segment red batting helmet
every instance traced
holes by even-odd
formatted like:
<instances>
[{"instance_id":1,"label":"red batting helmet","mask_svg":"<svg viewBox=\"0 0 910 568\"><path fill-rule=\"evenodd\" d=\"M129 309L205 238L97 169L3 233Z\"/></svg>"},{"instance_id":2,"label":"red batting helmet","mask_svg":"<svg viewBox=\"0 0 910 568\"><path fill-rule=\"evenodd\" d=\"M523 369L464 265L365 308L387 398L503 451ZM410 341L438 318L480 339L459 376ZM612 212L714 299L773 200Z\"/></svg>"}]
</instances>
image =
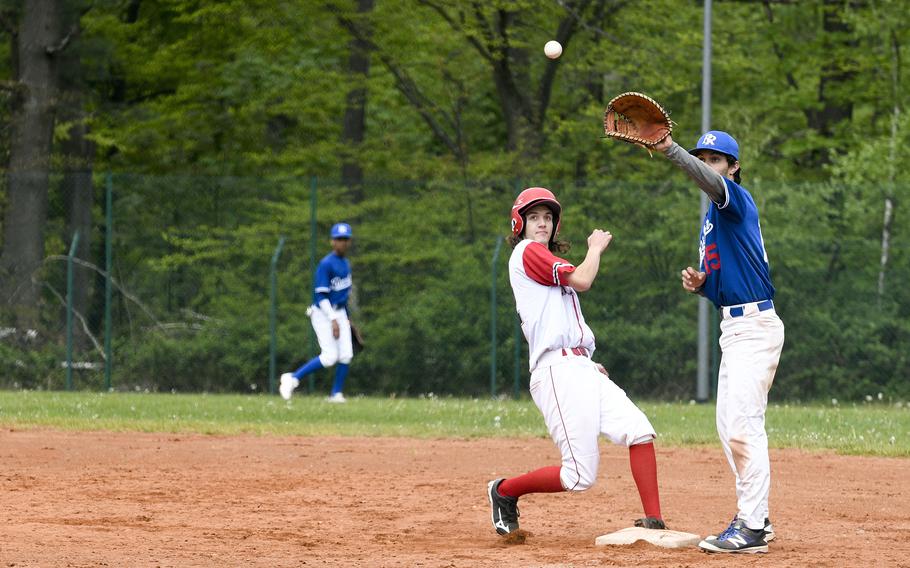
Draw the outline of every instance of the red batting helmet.
<instances>
[{"instance_id":1,"label":"red batting helmet","mask_svg":"<svg viewBox=\"0 0 910 568\"><path fill-rule=\"evenodd\" d=\"M553 212L555 229L551 237L551 241L559 231L560 227L561 205L551 191L545 188L539 187L533 187L524 190L519 194L514 203L511 210L511 220L512 234L518 236L523 233L524 225L524 214L527 210L536 205L541 204L547 205Z\"/></svg>"}]
</instances>

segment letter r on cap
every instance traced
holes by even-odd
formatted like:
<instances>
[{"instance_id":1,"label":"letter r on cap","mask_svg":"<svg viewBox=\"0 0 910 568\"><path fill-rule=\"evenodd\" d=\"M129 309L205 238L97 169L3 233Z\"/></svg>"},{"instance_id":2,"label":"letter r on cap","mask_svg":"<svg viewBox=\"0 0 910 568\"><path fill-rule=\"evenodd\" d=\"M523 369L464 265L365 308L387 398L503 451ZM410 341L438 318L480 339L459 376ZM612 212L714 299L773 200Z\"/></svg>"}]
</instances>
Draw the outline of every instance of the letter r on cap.
<instances>
[{"instance_id":1,"label":"letter r on cap","mask_svg":"<svg viewBox=\"0 0 910 568\"><path fill-rule=\"evenodd\" d=\"M714 145L716 141L716 136L712 134L707 134L703 137L702 141L702 145Z\"/></svg>"}]
</instances>

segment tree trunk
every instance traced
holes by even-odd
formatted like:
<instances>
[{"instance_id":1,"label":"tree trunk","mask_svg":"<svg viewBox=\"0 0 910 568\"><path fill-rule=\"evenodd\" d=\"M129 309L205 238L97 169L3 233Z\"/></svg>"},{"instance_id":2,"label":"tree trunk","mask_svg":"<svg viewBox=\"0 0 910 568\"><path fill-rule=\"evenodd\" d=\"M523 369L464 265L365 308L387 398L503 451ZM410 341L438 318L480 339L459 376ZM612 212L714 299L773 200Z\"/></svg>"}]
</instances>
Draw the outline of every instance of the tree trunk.
<instances>
[{"instance_id":1,"label":"tree trunk","mask_svg":"<svg viewBox=\"0 0 910 568\"><path fill-rule=\"evenodd\" d=\"M63 178L60 188L66 208L66 233L62 242L72 243L73 236L79 231L79 245L76 249L76 257L95 265L92 255L92 207L94 203L94 188L92 184L92 166L94 162L95 146L86 136L88 129L85 110L86 88L83 76L81 49L68 49L61 54L59 62L60 103L57 114L61 122L72 124L60 146L63 162ZM93 271L77 264L73 271L73 309L88 319L93 280ZM72 12L67 19L66 27L71 37L79 37L81 29L78 12ZM74 339L78 348L83 349L89 346L89 339L82 331L82 326L76 325L74 329Z\"/></svg>"},{"instance_id":2,"label":"tree trunk","mask_svg":"<svg viewBox=\"0 0 910 568\"><path fill-rule=\"evenodd\" d=\"M852 117L853 104L849 98L837 93L852 80L856 73L850 69L856 67L843 60L857 48L857 42L853 37L851 25L844 20L844 3L840 0L825 0L823 8L823 28L829 53L836 54L822 68L818 89L818 99L820 106L819 110L811 109L806 111L809 126L825 137L833 137L835 125ZM831 161L828 151L816 150L811 157L811 167L818 167Z\"/></svg>"},{"instance_id":3,"label":"tree trunk","mask_svg":"<svg viewBox=\"0 0 910 568\"><path fill-rule=\"evenodd\" d=\"M362 27L367 38L353 36L349 43L348 74L354 87L347 93L346 107L343 122L342 140L345 150L345 155L341 169L342 182L348 189L352 202L359 202L363 196L363 168L360 160L361 148L365 135L365 112L367 100L366 80L369 74L371 43L367 41L370 35L370 27L364 23ZM358 0L357 12L359 19L364 20L373 9L374 0Z\"/></svg>"},{"instance_id":4,"label":"tree trunk","mask_svg":"<svg viewBox=\"0 0 910 568\"><path fill-rule=\"evenodd\" d=\"M884 293L886 272L889 258L891 229L893 216L893 199L889 194L885 199L881 246L880 269L878 279L878 302L880 308Z\"/></svg>"},{"instance_id":5,"label":"tree trunk","mask_svg":"<svg viewBox=\"0 0 910 568\"><path fill-rule=\"evenodd\" d=\"M505 125L507 137L505 150L509 152L518 152L526 159L533 159L539 144L533 139L539 135L539 125L532 124L537 115L533 106L536 101L532 101L528 95L532 91L527 71L529 60L527 48L512 46L509 40L509 35L512 29L520 26L519 13L502 10L495 15L493 25L496 41L491 43L493 80L496 88Z\"/></svg>"},{"instance_id":6,"label":"tree trunk","mask_svg":"<svg viewBox=\"0 0 910 568\"><path fill-rule=\"evenodd\" d=\"M38 320L37 312L40 288L32 280L34 274L41 266L44 256L44 231L47 210L50 155L54 123L54 111L57 83L54 59L48 52L60 39L60 0L30 0L25 2L18 32L18 92L12 104L10 152L8 175L8 201L4 222L3 252L0 261L2 272L2 302L10 308L18 326L34 327Z\"/></svg>"},{"instance_id":7,"label":"tree trunk","mask_svg":"<svg viewBox=\"0 0 910 568\"><path fill-rule=\"evenodd\" d=\"M896 169L897 149L901 109L900 104L900 75L901 61L900 57L901 47L896 33L892 30L890 35L892 56L892 64L891 82L893 102L889 156L888 180L884 205L880 266L878 281L878 303L881 308L885 287L885 282L890 251L890 240L893 218L893 205L894 183L896 175Z\"/></svg>"}]
</instances>

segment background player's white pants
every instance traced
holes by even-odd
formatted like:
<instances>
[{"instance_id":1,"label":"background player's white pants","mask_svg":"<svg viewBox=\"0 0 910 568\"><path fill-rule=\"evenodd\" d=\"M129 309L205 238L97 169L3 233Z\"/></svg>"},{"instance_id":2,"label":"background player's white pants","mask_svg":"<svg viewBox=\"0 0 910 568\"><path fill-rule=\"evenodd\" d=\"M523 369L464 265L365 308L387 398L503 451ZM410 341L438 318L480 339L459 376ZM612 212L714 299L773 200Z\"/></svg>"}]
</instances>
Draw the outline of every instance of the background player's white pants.
<instances>
[{"instance_id":1,"label":"background player's white pants","mask_svg":"<svg viewBox=\"0 0 910 568\"><path fill-rule=\"evenodd\" d=\"M532 398L544 417L549 433L561 452L562 460L560 479L564 489L571 491L583 491L594 485L599 465L599 434L604 434L615 444L628 446L654 439L655 432L647 417L635 406L622 390L598 370L588 357L571 355L547 358L545 366L540 364L532 373L530 387Z\"/></svg>"},{"instance_id":2,"label":"background player's white pants","mask_svg":"<svg viewBox=\"0 0 910 568\"><path fill-rule=\"evenodd\" d=\"M725 318L721 323L720 344L722 351L718 377L716 419L717 430L725 454L736 479L738 515L749 528L762 528L769 513L770 467L765 419L768 396L778 364L784 340L784 325L773 309L735 318Z\"/></svg>"},{"instance_id":3,"label":"background player's white pants","mask_svg":"<svg viewBox=\"0 0 910 568\"><path fill-rule=\"evenodd\" d=\"M309 310L311 320L321 351L319 358L323 366L327 368L332 366L339 362L345 364L350 363L353 357L353 352L350 325L345 308L334 310L339 326L340 335L337 339L333 337L331 320L316 306Z\"/></svg>"}]
</instances>

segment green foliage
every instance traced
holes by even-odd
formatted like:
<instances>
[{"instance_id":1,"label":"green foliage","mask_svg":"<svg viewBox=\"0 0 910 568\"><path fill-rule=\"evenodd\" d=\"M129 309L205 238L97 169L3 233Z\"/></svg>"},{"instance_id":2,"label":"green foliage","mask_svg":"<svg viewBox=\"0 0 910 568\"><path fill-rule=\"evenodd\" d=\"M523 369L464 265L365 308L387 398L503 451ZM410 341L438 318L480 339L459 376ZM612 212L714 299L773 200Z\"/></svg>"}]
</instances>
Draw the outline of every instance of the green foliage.
<instances>
[{"instance_id":1,"label":"green foliage","mask_svg":"<svg viewBox=\"0 0 910 568\"><path fill-rule=\"evenodd\" d=\"M122 177L115 179L116 264L114 386L119 389L234 391L267 391L269 260L281 235L287 242L278 263L278 371L292 370L314 355L306 307L311 301L312 253L316 261L328 252L327 228L337 220L357 220L350 257L356 278L353 317L365 332L368 347L353 363L347 390L352 393L445 394L485 395L490 392L493 250L507 229L507 209L521 182L402 184L370 182L364 200L351 206L342 187L317 181L317 241L309 240L312 180L265 181L242 178ZM872 392L907 397L908 293L900 284L908 274L906 237L897 231L885 295L877 296L878 244L873 226L878 213L862 205L874 190L838 184L790 186L762 182L751 187L762 212L763 230L778 292L775 303L787 327L787 339L773 394L787 400L832 396L855 401ZM575 245L565 257L579 263L588 232L595 227L609 228L615 236L594 287L580 297L586 318L598 337L596 357L630 395L687 401L694 388L697 301L679 287L679 270L697 261L698 195L683 179L654 185L609 182L594 184L550 183L564 204L563 235ZM517 371L520 395L527 385L527 352L523 338L516 336L514 307L506 267L511 250L504 244L496 261L496 392L511 392ZM316 388L323 391L329 371L316 377Z\"/></svg>"},{"instance_id":2,"label":"green foliage","mask_svg":"<svg viewBox=\"0 0 910 568\"><path fill-rule=\"evenodd\" d=\"M509 175L596 178L606 173L618 179L653 179L643 152L599 139L605 101L624 90L646 91L666 104L677 123L677 139L687 145L700 133L702 4L669 0L618 3L489 2L470 5L395 0L376 4L370 12L357 14L355 2L305 3L229 1L211 4L177 0L126 7L111 0L93 3L82 17L83 34L76 46L84 61L86 79L96 93L91 134L101 149L99 167L134 171L192 173L336 176L342 160L353 156L373 179L485 178ZM825 167L888 135L891 108L907 106L899 81L910 34L901 2L846 3L812 0L798 3L723 2L714 7L712 126L733 132L744 141L745 171L770 179L826 179ZM341 120L351 90L366 88L366 138L358 148L344 148L340 142ZM370 72L364 79L346 69L355 27L369 37ZM507 120L527 121L531 126L524 139L540 139L542 146L529 161L524 148L507 147ZM564 55L555 64L542 55L542 44L569 29ZM510 118L518 102L503 95L505 81L528 107ZM825 115L834 108L846 108L846 117ZM459 163L452 144L463 149L466 163Z\"/></svg>"},{"instance_id":3,"label":"green foliage","mask_svg":"<svg viewBox=\"0 0 910 568\"><path fill-rule=\"evenodd\" d=\"M278 366L287 370L313 355L305 310L311 299L312 263L328 251L327 227L340 218L354 223L355 318L367 334L368 348L354 363L349 384L353 392L486 394L490 385L491 286L497 291L494 388L508 392L516 374L526 383L526 349L514 332L515 315L506 271L507 245L493 266L493 246L508 230L507 208L521 187L546 184L565 202L564 234L575 246L566 256L578 263L591 228L608 228L615 236L594 289L581 296L585 314L598 338L597 356L630 394L686 400L693 388L696 301L679 288L679 270L697 261L698 193L678 171L640 148L601 139L605 101L625 90L645 91L672 111L677 142L688 147L701 132L702 3L667 0L586 3L503 0L476 4L389 0L360 15L355 2L191 1L120 2L100 0L80 9L82 33L69 47L80 56L97 171L114 171L114 365L116 389L242 391L267 389L269 260L280 237L287 241L278 265ZM741 143L745 185L756 196L787 338L773 395L788 399L835 396L855 400L873 392L907 396L910 247L903 206L910 198L906 75L910 34L903 1L850 2L808 1L789 3L718 2L714 9L711 126L732 132ZM56 263L41 272L49 288L44 316L53 344L34 351L0 340L3 361L26 362L25 369L8 365L3 384L60 387L62 264ZM52 191L46 251L61 255L69 241L66 195ZM342 144L343 118L352 92L365 88L365 139L357 146ZM895 206L883 292L878 292L885 199ZM357 29L368 37L369 74L358 76L348 69ZM345 161L354 161L366 172L363 187L349 189L335 182ZM14 80L10 31L0 31L0 76ZM571 29L562 58L553 63L542 55L543 42ZM86 322L99 337L103 320L100 280ZM103 212L96 198L95 259L103 249ZM318 189L315 242L309 231L312 185ZM99 376L85 374L80 385L100 386ZM0 118L10 114L9 92L0 111Z\"/></svg>"},{"instance_id":4,"label":"green foliage","mask_svg":"<svg viewBox=\"0 0 910 568\"><path fill-rule=\"evenodd\" d=\"M223 322L209 322L197 330L165 333L145 332L141 341L124 343L116 349L117 359L113 381L119 389L140 389L158 391L255 392L268 386L248 378L264 376L264 363L267 359L267 343L263 342L264 317L259 321L235 317Z\"/></svg>"},{"instance_id":5,"label":"green foliage","mask_svg":"<svg viewBox=\"0 0 910 568\"><path fill-rule=\"evenodd\" d=\"M28 340L12 343L9 337L5 337L0 344L0 384L3 388L42 389L59 389L64 387L64 372L60 367L60 362L65 360L61 349L50 347L39 347Z\"/></svg>"}]
</instances>

